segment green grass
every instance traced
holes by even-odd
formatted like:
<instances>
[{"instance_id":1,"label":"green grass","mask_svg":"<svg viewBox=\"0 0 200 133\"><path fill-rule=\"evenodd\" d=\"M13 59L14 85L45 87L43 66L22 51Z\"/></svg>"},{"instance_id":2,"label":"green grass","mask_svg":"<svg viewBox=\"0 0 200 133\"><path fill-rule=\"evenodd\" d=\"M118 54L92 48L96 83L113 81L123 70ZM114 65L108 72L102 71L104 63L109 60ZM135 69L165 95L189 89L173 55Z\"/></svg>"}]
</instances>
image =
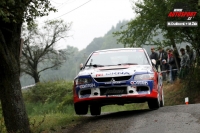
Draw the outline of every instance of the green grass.
<instances>
[{"instance_id":1,"label":"green grass","mask_svg":"<svg viewBox=\"0 0 200 133\"><path fill-rule=\"evenodd\" d=\"M39 115L31 116L29 117L31 126L31 129L33 133L45 131L45 132L49 132L58 131L60 130L68 127L78 123L82 119L81 117L74 114L68 113L48 113L50 114L43 115Z\"/></svg>"},{"instance_id":2,"label":"green grass","mask_svg":"<svg viewBox=\"0 0 200 133\"><path fill-rule=\"evenodd\" d=\"M52 103L48 103L44 104L40 103L26 103L25 106L26 104L26 109L29 116L41 115L45 114L60 113L70 113L70 114L74 113L74 109L72 104L67 105L62 108L63 109L58 109L58 105L60 104L53 102Z\"/></svg>"}]
</instances>

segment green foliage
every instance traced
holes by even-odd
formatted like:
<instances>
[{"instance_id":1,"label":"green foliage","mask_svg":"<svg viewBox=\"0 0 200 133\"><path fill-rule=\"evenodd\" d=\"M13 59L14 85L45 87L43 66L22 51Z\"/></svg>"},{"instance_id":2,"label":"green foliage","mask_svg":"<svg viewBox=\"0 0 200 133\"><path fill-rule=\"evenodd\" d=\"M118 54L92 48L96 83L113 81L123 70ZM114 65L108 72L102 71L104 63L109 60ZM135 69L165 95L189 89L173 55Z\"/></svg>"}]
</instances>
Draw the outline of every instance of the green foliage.
<instances>
[{"instance_id":1,"label":"green foliage","mask_svg":"<svg viewBox=\"0 0 200 133\"><path fill-rule=\"evenodd\" d=\"M24 21L28 22L30 24L36 17L40 17L48 15L50 11L56 11L56 9L51 5L50 0L28 0L24 1L16 0L1 0L0 3L0 16L5 22L16 23L20 23Z\"/></svg>"},{"instance_id":2,"label":"green foliage","mask_svg":"<svg viewBox=\"0 0 200 133\"><path fill-rule=\"evenodd\" d=\"M166 9L166 4L163 0L162 2L158 0L144 0L142 4L142 2L136 2L135 5L134 10L138 15L138 16L127 24L127 28L124 30L113 33L117 36L119 36L118 41L119 42L123 43L126 46L135 47L139 47L145 44L155 44L155 42L159 42L163 40L156 40L152 38L161 34L166 34L165 32L167 15L169 11L169 9Z\"/></svg>"},{"instance_id":3,"label":"green foliage","mask_svg":"<svg viewBox=\"0 0 200 133\"><path fill-rule=\"evenodd\" d=\"M34 87L30 89L30 90L23 93L25 102L26 102L26 108L29 115L40 115L52 113L58 113L67 111L68 107L70 107L70 106L66 106L66 104L71 104L72 107L73 102L72 95L72 82L62 81L55 81L57 82L53 82L39 83Z\"/></svg>"},{"instance_id":4,"label":"green foliage","mask_svg":"<svg viewBox=\"0 0 200 133\"><path fill-rule=\"evenodd\" d=\"M24 99L26 102L33 103L43 103L41 104L56 102L54 103L59 103L63 102L63 98L64 100L67 95L68 98L68 94L72 99L72 87L73 83L69 81L55 81L57 82L53 82L39 83L28 91L23 94L24 95Z\"/></svg>"},{"instance_id":5,"label":"green foliage","mask_svg":"<svg viewBox=\"0 0 200 133\"><path fill-rule=\"evenodd\" d=\"M74 115L74 113L72 109L71 112L67 113L53 113L45 115L45 118L43 123L41 123L44 117L44 115L38 115L32 116L28 119L30 119L30 123L33 124L31 127L32 132L35 133L47 133L58 132L63 129L69 127L70 127L80 122L82 120L87 118L80 117L82 116Z\"/></svg>"},{"instance_id":6,"label":"green foliage","mask_svg":"<svg viewBox=\"0 0 200 133\"><path fill-rule=\"evenodd\" d=\"M145 0L141 2L135 2L135 7L134 5L133 9L137 15L137 17L129 22L126 26L128 27L124 30L121 30L114 33L118 37L118 41L126 46L135 47L139 47L146 44L162 45L163 47L171 46L175 47L175 44L179 43L186 42L190 43L196 50L197 44L198 40L199 41L197 36L199 31L198 28L178 27L173 28L169 27L166 26L167 21L168 21L172 20L172 18L168 18L168 14L173 8L173 4L176 2L180 2L179 0L170 0L166 1L154 0ZM190 6L192 10L196 10L198 12L196 1L190 2L186 0L184 0L180 1L189 5ZM163 35L163 39L162 40L154 38L159 35ZM198 15L197 16L194 20L198 20L200 19ZM173 18L173 21L178 20L183 20L181 19L175 19Z\"/></svg>"},{"instance_id":7,"label":"green foliage","mask_svg":"<svg viewBox=\"0 0 200 133\"><path fill-rule=\"evenodd\" d=\"M2 133L6 133L7 132L4 122L5 124L4 119L3 117L0 117L0 132Z\"/></svg>"},{"instance_id":8,"label":"green foliage","mask_svg":"<svg viewBox=\"0 0 200 133\"><path fill-rule=\"evenodd\" d=\"M73 104L72 85L73 85L72 81L68 81L60 80L59 81L51 82L38 83L37 85L33 87L28 90L23 90L23 94L26 106L26 109L29 117L30 123L30 125L32 132L48 132L57 131L64 127L66 127L66 125L74 124L78 122L81 117L76 115L73 114L75 114Z\"/></svg>"}]
</instances>

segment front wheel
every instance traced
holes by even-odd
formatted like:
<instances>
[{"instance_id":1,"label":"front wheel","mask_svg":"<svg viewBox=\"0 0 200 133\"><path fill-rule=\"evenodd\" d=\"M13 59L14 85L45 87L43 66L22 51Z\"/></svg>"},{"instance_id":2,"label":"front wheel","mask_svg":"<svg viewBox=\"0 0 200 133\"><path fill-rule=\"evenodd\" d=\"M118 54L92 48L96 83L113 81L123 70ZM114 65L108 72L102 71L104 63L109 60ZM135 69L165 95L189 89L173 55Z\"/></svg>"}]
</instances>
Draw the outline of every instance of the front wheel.
<instances>
[{"instance_id":1,"label":"front wheel","mask_svg":"<svg viewBox=\"0 0 200 133\"><path fill-rule=\"evenodd\" d=\"M101 113L101 106L97 105L90 105L90 111L91 115L100 115Z\"/></svg>"},{"instance_id":2,"label":"front wheel","mask_svg":"<svg viewBox=\"0 0 200 133\"><path fill-rule=\"evenodd\" d=\"M160 98L159 94L159 92L157 98L148 100L148 104L149 108L150 109L154 110L159 108L160 106L160 100L159 96Z\"/></svg>"},{"instance_id":3,"label":"front wheel","mask_svg":"<svg viewBox=\"0 0 200 133\"><path fill-rule=\"evenodd\" d=\"M79 103L75 103L74 106L75 111L77 115L86 115L88 112L88 105Z\"/></svg>"}]
</instances>

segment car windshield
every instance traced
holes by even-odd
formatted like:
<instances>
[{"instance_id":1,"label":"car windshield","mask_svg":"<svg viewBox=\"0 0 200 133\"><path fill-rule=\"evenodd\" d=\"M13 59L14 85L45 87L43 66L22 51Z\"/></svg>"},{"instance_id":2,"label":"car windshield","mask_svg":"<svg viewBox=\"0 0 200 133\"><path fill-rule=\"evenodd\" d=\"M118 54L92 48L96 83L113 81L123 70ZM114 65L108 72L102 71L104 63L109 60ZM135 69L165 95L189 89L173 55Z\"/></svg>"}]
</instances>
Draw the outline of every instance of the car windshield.
<instances>
[{"instance_id":1,"label":"car windshield","mask_svg":"<svg viewBox=\"0 0 200 133\"><path fill-rule=\"evenodd\" d=\"M100 66L100 67L104 66L121 65L149 65L149 63L145 54L144 50L140 49L141 50L119 50L113 51L115 50L110 51L100 52L94 52L89 59L86 64L86 66L96 66L96 67Z\"/></svg>"}]
</instances>

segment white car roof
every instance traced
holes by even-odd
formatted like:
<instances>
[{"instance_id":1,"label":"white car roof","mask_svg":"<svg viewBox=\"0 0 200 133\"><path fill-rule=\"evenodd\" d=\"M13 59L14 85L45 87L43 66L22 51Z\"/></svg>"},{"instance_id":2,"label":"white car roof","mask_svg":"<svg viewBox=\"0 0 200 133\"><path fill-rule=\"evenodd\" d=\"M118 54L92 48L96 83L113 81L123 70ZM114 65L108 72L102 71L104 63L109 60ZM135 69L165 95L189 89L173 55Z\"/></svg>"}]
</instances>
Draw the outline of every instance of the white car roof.
<instances>
[{"instance_id":1,"label":"white car roof","mask_svg":"<svg viewBox=\"0 0 200 133\"><path fill-rule=\"evenodd\" d=\"M115 48L113 49L108 49L93 51L96 52L103 52L110 51L123 50L141 50L139 49L144 50L143 48Z\"/></svg>"}]
</instances>

